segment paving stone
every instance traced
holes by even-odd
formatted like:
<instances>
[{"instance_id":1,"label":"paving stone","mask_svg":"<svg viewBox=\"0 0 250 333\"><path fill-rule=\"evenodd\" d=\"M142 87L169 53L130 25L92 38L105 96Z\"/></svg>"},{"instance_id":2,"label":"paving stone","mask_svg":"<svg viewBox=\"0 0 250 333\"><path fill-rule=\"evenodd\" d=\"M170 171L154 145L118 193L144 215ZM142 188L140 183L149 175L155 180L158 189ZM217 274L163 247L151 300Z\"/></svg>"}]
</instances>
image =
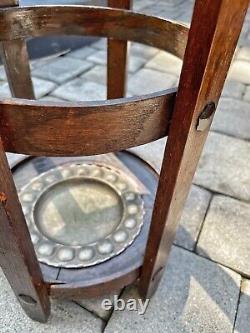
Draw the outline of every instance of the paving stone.
<instances>
[{"instance_id":1,"label":"paving stone","mask_svg":"<svg viewBox=\"0 0 250 333\"><path fill-rule=\"evenodd\" d=\"M50 81L37 78L32 78L33 83L34 87L35 95L36 99L39 99L44 96L48 94L54 90L57 86L55 83Z\"/></svg>"},{"instance_id":2,"label":"paving stone","mask_svg":"<svg viewBox=\"0 0 250 333\"><path fill-rule=\"evenodd\" d=\"M33 70L33 75L41 78L53 81L60 84L73 78L79 75L87 70L93 66L90 62L77 59L72 59L68 57L61 57L42 66Z\"/></svg>"},{"instance_id":3,"label":"paving stone","mask_svg":"<svg viewBox=\"0 0 250 333\"><path fill-rule=\"evenodd\" d=\"M20 154L10 153L6 153L7 158L10 168L12 168L16 165L21 161L23 160L23 158L27 155Z\"/></svg>"},{"instance_id":4,"label":"paving stone","mask_svg":"<svg viewBox=\"0 0 250 333\"><path fill-rule=\"evenodd\" d=\"M250 102L250 87L249 85L246 89L245 95L244 96L244 100Z\"/></svg>"},{"instance_id":5,"label":"paving stone","mask_svg":"<svg viewBox=\"0 0 250 333\"><path fill-rule=\"evenodd\" d=\"M236 320L234 333L246 333L250 332L249 317L250 319L250 280L243 279L241 287L241 293L237 316Z\"/></svg>"},{"instance_id":6,"label":"paving stone","mask_svg":"<svg viewBox=\"0 0 250 333\"><path fill-rule=\"evenodd\" d=\"M177 83L177 78L171 74L167 73L161 73L157 71L150 69L146 68L140 70L130 78L129 77L128 84L128 90L131 95L139 95L144 94L151 93L162 90L167 89L174 87Z\"/></svg>"},{"instance_id":7,"label":"paving stone","mask_svg":"<svg viewBox=\"0 0 250 333\"><path fill-rule=\"evenodd\" d=\"M52 92L53 96L71 101L84 101L101 100L105 100L106 98L106 87L103 85L93 82L88 82L80 78L77 78L63 85L62 85L54 91Z\"/></svg>"},{"instance_id":8,"label":"paving stone","mask_svg":"<svg viewBox=\"0 0 250 333\"><path fill-rule=\"evenodd\" d=\"M107 70L106 66L98 65L95 66L81 76L81 78L88 81L92 81L101 84L106 85L107 79Z\"/></svg>"},{"instance_id":9,"label":"paving stone","mask_svg":"<svg viewBox=\"0 0 250 333\"><path fill-rule=\"evenodd\" d=\"M163 155L166 143L166 138L161 139L148 144L142 145L134 148L128 149L131 151L136 154L143 159L149 164L159 173L160 173L162 163Z\"/></svg>"},{"instance_id":10,"label":"paving stone","mask_svg":"<svg viewBox=\"0 0 250 333\"><path fill-rule=\"evenodd\" d=\"M95 52L96 52L96 49L88 46L84 46L86 47L83 47L74 51L69 53L67 56L68 57L84 60L89 56Z\"/></svg>"},{"instance_id":11,"label":"paving stone","mask_svg":"<svg viewBox=\"0 0 250 333\"><path fill-rule=\"evenodd\" d=\"M6 81L7 80L6 73L4 67L5 66L0 66L0 80L2 81Z\"/></svg>"},{"instance_id":12,"label":"paving stone","mask_svg":"<svg viewBox=\"0 0 250 333\"><path fill-rule=\"evenodd\" d=\"M142 1L134 1L133 6L133 10L135 11L139 11L148 6L153 4L155 3L151 0L146 0Z\"/></svg>"},{"instance_id":13,"label":"paving stone","mask_svg":"<svg viewBox=\"0 0 250 333\"><path fill-rule=\"evenodd\" d=\"M170 73L174 75L179 76L181 71L182 66L182 62L180 59L173 55L169 53L162 51L160 51L154 58L149 61L145 67L157 70L161 72L165 72Z\"/></svg>"},{"instance_id":14,"label":"paving stone","mask_svg":"<svg viewBox=\"0 0 250 333\"><path fill-rule=\"evenodd\" d=\"M97 318L89 312L78 305L71 302L53 302L52 307L52 314L47 324L43 324L30 320L24 313L15 298L1 270L0 275L0 329L1 333L22 333L26 332L39 333L66 333L70 332L75 333L83 332L94 333L102 332L103 326L102 320Z\"/></svg>"},{"instance_id":15,"label":"paving stone","mask_svg":"<svg viewBox=\"0 0 250 333\"><path fill-rule=\"evenodd\" d=\"M250 241L250 205L235 199L219 195L213 198L203 226L198 243L198 253L235 270L247 276L250 276Z\"/></svg>"},{"instance_id":16,"label":"paving stone","mask_svg":"<svg viewBox=\"0 0 250 333\"><path fill-rule=\"evenodd\" d=\"M181 6L179 7L171 6L167 6L167 3L165 2L158 2L157 5L150 5L146 7L141 9L141 12L149 15L156 16L168 19L175 19L179 16L184 12Z\"/></svg>"},{"instance_id":17,"label":"paving stone","mask_svg":"<svg viewBox=\"0 0 250 333\"><path fill-rule=\"evenodd\" d=\"M40 101L55 102L62 102L66 100L63 100L63 99L52 96L44 96L46 97L42 97L40 100Z\"/></svg>"},{"instance_id":18,"label":"paving stone","mask_svg":"<svg viewBox=\"0 0 250 333\"><path fill-rule=\"evenodd\" d=\"M191 22L192 16L193 11L191 10L187 11L184 12L184 13L177 17L178 21L187 24Z\"/></svg>"},{"instance_id":19,"label":"paving stone","mask_svg":"<svg viewBox=\"0 0 250 333\"><path fill-rule=\"evenodd\" d=\"M155 332L160 333L187 333L191 332L208 333L227 333L232 332L239 294L240 284L240 277L237 273L205 259L185 250L173 248L167 268L161 284L154 297L152 298L144 315L140 315L134 311L115 311L112 315L105 329L105 333L127 332L142 333L140 332L149 333ZM138 299L138 295L135 289L129 288L123 295L123 299L126 300L133 298Z\"/></svg>"},{"instance_id":20,"label":"paving stone","mask_svg":"<svg viewBox=\"0 0 250 333\"><path fill-rule=\"evenodd\" d=\"M108 299L113 304L114 299L114 295L115 295L119 296L121 292L119 291L120 292L115 292L111 295L107 295L96 299L91 299L77 300L76 302L91 312L95 313L96 315L105 320L108 320L113 310L113 308L109 310L105 310L102 305L102 301Z\"/></svg>"},{"instance_id":21,"label":"paving stone","mask_svg":"<svg viewBox=\"0 0 250 333\"><path fill-rule=\"evenodd\" d=\"M7 81L7 78L5 70L3 65L0 65L0 81ZM39 65L42 61L44 64L45 59L41 59L37 60L33 60L29 62L30 64L30 68L32 69Z\"/></svg>"},{"instance_id":22,"label":"paving stone","mask_svg":"<svg viewBox=\"0 0 250 333\"><path fill-rule=\"evenodd\" d=\"M159 51L157 48L152 47L145 45L137 43L132 43L131 47L130 48L130 54L135 56L143 58L147 60L148 60L154 57Z\"/></svg>"},{"instance_id":23,"label":"paving stone","mask_svg":"<svg viewBox=\"0 0 250 333\"><path fill-rule=\"evenodd\" d=\"M235 61L234 61L229 71L228 78L232 80L238 81L245 84L250 84L250 62L239 60Z\"/></svg>"},{"instance_id":24,"label":"paving stone","mask_svg":"<svg viewBox=\"0 0 250 333\"><path fill-rule=\"evenodd\" d=\"M102 50L107 48L107 39L105 38L101 38L96 42L91 44L91 47L95 48L99 50Z\"/></svg>"},{"instance_id":25,"label":"paving stone","mask_svg":"<svg viewBox=\"0 0 250 333\"><path fill-rule=\"evenodd\" d=\"M87 60L100 65L106 65L107 63L107 54L106 50L104 51L105 50L101 50L99 51L98 51L88 57Z\"/></svg>"},{"instance_id":26,"label":"paving stone","mask_svg":"<svg viewBox=\"0 0 250 333\"><path fill-rule=\"evenodd\" d=\"M212 129L219 132L230 135L240 138L245 139L250 139L250 103L234 99L228 98L221 98L219 103L217 112L216 112L212 126Z\"/></svg>"},{"instance_id":27,"label":"paving stone","mask_svg":"<svg viewBox=\"0 0 250 333\"><path fill-rule=\"evenodd\" d=\"M243 26L238 43L239 46L246 47L250 47L250 43L249 26L249 21L247 20L245 20L245 24ZM249 13L249 10L248 11Z\"/></svg>"},{"instance_id":28,"label":"paving stone","mask_svg":"<svg viewBox=\"0 0 250 333\"><path fill-rule=\"evenodd\" d=\"M133 73L135 72L146 64L147 60L144 58L139 57L132 55L129 58L128 66L129 72ZM87 60L95 63L101 65L106 65L107 63L107 52L102 50L99 51L91 55L87 58Z\"/></svg>"},{"instance_id":29,"label":"paving stone","mask_svg":"<svg viewBox=\"0 0 250 333\"><path fill-rule=\"evenodd\" d=\"M194 179L194 183L215 191L248 201L250 201L250 175L249 171L250 159L250 143L239 139L230 137L216 133L210 133L209 137L207 141L196 173Z\"/></svg>"},{"instance_id":30,"label":"paving stone","mask_svg":"<svg viewBox=\"0 0 250 333\"><path fill-rule=\"evenodd\" d=\"M144 66L147 62L147 59L142 57L134 56L136 55L131 54L128 59L128 70L130 73L134 73Z\"/></svg>"},{"instance_id":31,"label":"paving stone","mask_svg":"<svg viewBox=\"0 0 250 333\"><path fill-rule=\"evenodd\" d=\"M204 219L211 196L210 192L193 185L190 192L185 206L177 233L175 243L185 248L192 250L194 249L201 226ZM134 148L129 150L136 154L148 163L159 172L161 167L162 161L166 140L167 139L161 139L152 143Z\"/></svg>"},{"instance_id":32,"label":"paving stone","mask_svg":"<svg viewBox=\"0 0 250 333\"><path fill-rule=\"evenodd\" d=\"M36 78L32 78L35 94L36 99L40 99L42 97L46 95L55 89L58 86L53 82L41 79ZM0 98L7 98L11 97L11 92L10 94L9 86L7 82L3 82L5 83L0 83Z\"/></svg>"},{"instance_id":33,"label":"paving stone","mask_svg":"<svg viewBox=\"0 0 250 333\"><path fill-rule=\"evenodd\" d=\"M211 193L205 190L193 185L191 188L189 195L186 202L185 206L178 229L176 237L175 244L179 245L187 249L192 250L194 249L196 244L199 233L211 198Z\"/></svg>"},{"instance_id":34,"label":"paving stone","mask_svg":"<svg viewBox=\"0 0 250 333\"><path fill-rule=\"evenodd\" d=\"M250 47L243 47L239 49L237 53L237 60L241 60L248 61L250 62Z\"/></svg>"},{"instance_id":35,"label":"paving stone","mask_svg":"<svg viewBox=\"0 0 250 333\"><path fill-rule=\"evenodd\" d=\"M225 97L236 98L241 99L246 88L247 87L243 84L239 82L230 80L227 80L225 84L222 92L222 96Z\"/></svg>"},{"instance_id":36,"label":"paving stone","mask_svg":"<svg viewBox=\"0 0 250 333\"><path fill-rule=\"evenodd\" d=\"M178 7L180 8L188 1L184 0L160 0L159 3L161 3L165 5L167 7L174 7L176 11L177 9L178 11Z\"/></svg>"}]
</instances>

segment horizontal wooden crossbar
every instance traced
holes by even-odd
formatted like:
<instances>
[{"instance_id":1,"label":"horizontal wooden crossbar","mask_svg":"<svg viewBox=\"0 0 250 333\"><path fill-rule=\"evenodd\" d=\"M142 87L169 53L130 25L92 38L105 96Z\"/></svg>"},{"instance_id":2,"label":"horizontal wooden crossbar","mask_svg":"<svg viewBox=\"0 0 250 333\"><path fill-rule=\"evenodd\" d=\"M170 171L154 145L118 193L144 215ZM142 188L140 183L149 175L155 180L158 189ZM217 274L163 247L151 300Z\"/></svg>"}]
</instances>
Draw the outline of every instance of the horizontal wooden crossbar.
<instances>
[{"instance_id":1,"label":"horizontal wooden crossbar","mask_svg":"<svg viewBox=\"0 0 250 333\"><path fill-rule=\"evenodd\" d=\"M167 135L175 98L175 90L168 90L159 95L155 94L145 98L135 98L85 103L48 103L15 99L0 101L0 129L5 151L40 156L65 156L92 155L116 151L147 143Z\"/></svg>"},{"instance_id":2,"label":"horizontal wooden crossbar","mask_svg":"<svg viewBox=\"0 0 250 333\"><path fill-rule=\"evenodd\" d=\"M88 284L80 283L75 283L69 284L65 283L59 283L48 285L49 292L50 296L58 298L76 299L89 298L93 298L102 296L107 295L116 290L120 290L125 287L135 282L139 275L139 269L135 269L130 272L126 274L120 276L106 281L94 284L92 280Z\"/></svg>"},{"instance_id":3,"label":"horizontal wooden crossbar","mask_svg":"<svg viewBox=\"0 0 250 333\"><path fill-rule=\"evenodd\" d=\"M163 49L179 57L183 58L189 29L185 25L175 22L168 21L164 19L153 17L124 10L99 7L77 6L38 6L34 7L27 7L3 9L0 12L0 40L9 40L55 34L80 35L88 35L113 38L124 40L130 40Z\"/></svg>"},{"instance_id":4,"label":"horizontal wooden crossbar","mask_svg":"<svg viewBox=\"0 0 250 333\"><path fill-rule=\"evenodd\" d=\"M176 88L141 97L89 103L50 103L22 100L0 100L0 132L4 147L6 151L37 156L69 156L101 154L125 149L147 143L167 135L176 95ZM166 50L179 57L183 57L188 35L188 28L181 24L124 10L99 7L75 6L41 6L37 7L9 8L0 10L0 41L8 41L52 34L89 35L135 41Z\"/></svg>"}]
</instances>

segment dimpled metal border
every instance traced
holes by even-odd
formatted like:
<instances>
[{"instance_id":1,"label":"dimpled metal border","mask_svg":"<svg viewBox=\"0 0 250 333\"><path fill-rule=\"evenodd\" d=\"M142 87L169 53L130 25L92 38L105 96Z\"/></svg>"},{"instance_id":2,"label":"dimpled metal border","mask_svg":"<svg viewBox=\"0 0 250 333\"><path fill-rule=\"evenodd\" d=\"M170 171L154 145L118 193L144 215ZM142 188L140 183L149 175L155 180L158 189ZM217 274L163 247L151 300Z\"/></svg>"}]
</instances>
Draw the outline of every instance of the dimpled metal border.
<instances>
[{"instance_id":1,"label":"dimpled metal border","mask_svg":"<svg viewBox=\"0 0 250 333\"><path fill-rule=\"evenodd\" d=\"M97 164L79 164L74 163L57 167L41 174L37 177L32 179L27 185L20 190L19 197L27 223L35 250L39 261L46 264L57 267L74 268L88 267L105 261L119 254L132 244L134 240L140 232L143 224L144 206L142 196L137 192L135 183L123 172L110 166ZM97 181L113 189L119 196L123 205L123 213L120 223L114 231L104 238L92 243L82 246L66 245L52 240L42 233L37 226L34 216L34 209L44 192L48 192L52 186L63 181L72 179L83 180L85 179Z\"/></svg>"}]
</instances>

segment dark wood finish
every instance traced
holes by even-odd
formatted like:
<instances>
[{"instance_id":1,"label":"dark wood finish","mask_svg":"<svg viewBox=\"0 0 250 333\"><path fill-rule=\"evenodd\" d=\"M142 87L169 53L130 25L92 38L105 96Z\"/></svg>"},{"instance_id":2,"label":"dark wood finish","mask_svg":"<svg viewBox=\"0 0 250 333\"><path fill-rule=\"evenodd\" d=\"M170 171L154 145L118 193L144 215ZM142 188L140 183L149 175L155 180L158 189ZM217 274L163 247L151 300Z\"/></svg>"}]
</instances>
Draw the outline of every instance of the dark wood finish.
<instances>
[{"instance_id":1,"label":"dark wood finish","mask_svg":"<svg viewBox=\"0 0 250 333\"><path fill-rule=\"evenodd\" d=\"M13 180L2 145L0 145L0 219L1 223L0 242L0 265L14 292L24 310L32 319L44 322L47 320L50 310L47 287L44 285L42 276L31 241L28 230L17 195ZM23 295L32 298L34 304L28 304L19 297Z\"/></svg>"},{"instance_id":2,"label":"dark wood finish","mask_svg":"<svg viewBox=\"0 0 250 333\"><path fill-rule=\"evenodd\" d=\"M1 0L0 7L3 7L16 6L19 4L19 0Z\"/></svg>"},{"instance_id":3,"label":"dark wood finish","mask_svg":"<svg viewBox=\"0 0 250 333\"><path fill-rule=\"evenodd\" d=\"M196 0L195 8L176 101L176 90L170 90L136 98L88 103L46 103L23 100L5 100L0 102L0 130L3 146L0 144L0 218L1 222L0 245L0 263L6 276L25 310L35 320L46 321L49 311L48 291L52 296L67 297L97 296L136 281L141 270L139 289L144 298L151 296L159 283L174 238L177 224L208 132L208 128L201 132L196 129L199 117L208 103L217 104L243 22L248 5L248 0L205 0ZM98 266L83 270L60 270L57 283L52 279L44 281L38 264L6 159L4 150L35 155L67 155L94 154L123 149L155 140L169 134L156 199L145 258L144 255L152 210L152 197L148 198L144 228L131 247L118 256ZM119 9L66 6L43 7L11 8L0 10L0 40L4 43L10 43L33 36L57 34L79 34L105 37L125 42L129 40L160 48L182 58L187 42L188 28L180 24ZM143 181L149 179L141 166L139 171L134 168ZM17 62L18 45L8 51ZM113 97L121 96L122 81L116 91L111 92ZM119 56L122 60L120 70L125 68L124 47ZM127 159L127 165L132 165L131 159ZM115 78L113 68L109 74ZM156 183L151 178L149 186ZM23 90L19 94L26 94L27 90Z\"/></svg>"},{"instance_id":4,"label":"dark wood finish","mask_svg":"<svg viewBox=\"0 0 250 333\"><path fill-rule=\"evenodd\" d=\"M6 41L0 43L0 52L1 56L5 69L11 93L13 97L20 98L35 99L34 94L33 87L31 79L28 55L26 43L23 39L18 39L10 42ZM0 7L5 6L17 6L19 1L11 0L1 1Z\"/></svg>"},{"instance_id":5,"label":"dark wood finish","mask_svg":"<svg viewBox=\"0 0 250 333\"><path fill-rule=\"evenodd\" d=\"M108 53L107 76L107 83L108 93L107 95L108 99L122 98L126 96L127 76L127 58L128 42L123 40L108 39ZM132 9L132 0L109 0L108 3L109 7L117 8L122 9L128 9L126 10Z\"/></svg>"},{"instance_id":6,"label":"dark wood finish","mask_svg":"<svg viewBox=\"0 0 250 333\"><path fill-rule=\"evenodd\" d=\"M46 6L28 7L4 9L0 11L0 40L9 40L47 35L62 34L88 35L134 41L159 48L167 51L183 59L189 29L184 25L179 23L168 21L164 19L131 12L125 10L95 7L65 6L53 6L53 9Z\"/></svg>"},{"instance_id":7,"label":"dark wood finish","mask_svg":"<svg viewBox=\"0 0 250 333\"><path fill-rule=\"evenodd\" d=\"M120 277L115 277L102 283L93 284L93 281L90 282L88 286L82 283L62 284L59 283L50 285L50 295L53 297L64 299L64 298L71 299L94 298L102 296L107 295L115 291L120 290L125 287L133 283L135 283L139 275L139 269L136 269L129 273L124 274Z\"/></svg>"},{"instance_id":8,"label":"dark wood finish","mask_svg":"<svg viewBox=\"0 0 250 333\"><path fill-rule=\"evenodd\" d=\"M169 122L173 108L175 97L174 89L144 98L132 98L125 100L113 100L105 102L81 103L74 104L65 102L59 104L17 100L8 100L0 101L0 129L5 151L41 156L73 156L98 154L116 151L153 141L167 135Z\"/></svg>"},{"instance_id":9,"label":"dark wood finish","mask_svg":"<svg viewBox=\"0 0 250 333\"><path fill-rule=\"evenodd\" d=\"M192 180L208 131L198 132L196 128L199 116L208 102L213 102L217 105L241 29L248 6L249 0L220 0L216 1L210 0L197 0L195 6L179 87L163 163L150 232L140 283L140 292L144 298L150 297L156 288L164 271L165 266L176 231L177 226Z\"/></svg>"}]
</instances>

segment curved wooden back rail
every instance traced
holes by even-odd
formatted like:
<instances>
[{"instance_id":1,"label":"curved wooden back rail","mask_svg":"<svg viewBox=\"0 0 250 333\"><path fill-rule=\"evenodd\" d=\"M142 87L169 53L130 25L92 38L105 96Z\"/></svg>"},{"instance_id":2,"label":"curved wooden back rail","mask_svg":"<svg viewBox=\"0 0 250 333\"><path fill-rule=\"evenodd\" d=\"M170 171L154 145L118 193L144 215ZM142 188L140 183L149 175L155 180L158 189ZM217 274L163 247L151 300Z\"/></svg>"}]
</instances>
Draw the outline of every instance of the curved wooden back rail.
<instances>
[{"instance_id":1,"label":"curved wooden back rail","mask_svg":"<svg viewBox=\"0 0 250 333\"><path fill-rule=\"evenodd\" d=\"M6 40L10 41L16 39L56 34L69 35L86 35L113 38L121 40L128 40L153 46L162 49L182 58L184 54L188 33L188 29L185 25L159 18L131 12L126 10L97 7L77 6L37 6L32 7L4 9L0 11L0 40Z\"/></svg>"},{"instance_id":2,"label":"curved wooden back rail","mask_svg":"<svg viewBox=\"0 0 250 333\"><path fill-rule=\"evenodd\" d=\"M69 156L92 155L118 151L153 141L167 135L175 99L175 90L171 90L146 97L115 100L104 102L82 103L64 103L60 105L55 105L48 103L20 100L7 100L0 102L0 128L2 140L6 151L37 156Z\"/></svg>"},{"instance_id":3,"label":"curved wooden back rail","mask_svg":"<svg viewBox=\"0 0 250 333\"><path fill-rule=\"evenodd\" d=\"M175 98L175 90L171 89L166 91L140 97L105 102L81 103L62 103L54 104L31 101L16 101L10 100L0 102L0 130L5 150L11 152L29 154L36 156L88 155L105 153L120 150L147 143L167 135ZM166 50L179 57L183 56L187 39L188 29L180 24L127 11L114 9L78 6L54 6L50 7L16 8L0 11L0 40L11 40L51 34L79 34L109 37L140 42Z\"/></svg>"},{"instance_id":4,"label":"curved wooden back rail","mask_svg":"<svg viewBox=\"0 0 250 333\"><path fill-rule=\"evenodd\" d=\"M0 244L0 262L8 279L27 314L35 320L46 321L49 313L49 300L48 295L78 297L85 295L97 296L114 288L118 289L134 281L140 272L139 288L143 297L150 297L160 281L175 233L178 221L210 126L202 132L198 132L196 127L200 116L207 104L216 106L218 101L243 22L249 0L196 0L190 32L184 25L158 18L118 9L78 6L61 6L14 8L0 9L0 40L4 46L6 60L12 52L12 59L18 60L18 50L23 50L23 39L53 34L84 35L106 37L114 41L133 41L156 47L184 59L179 89L172 89L145 96L87 103L47 103L17 99L0 101L0 217L1 221ZM90 273L93 279L73 283L49 283L43 280L40 268L37 261L4 151L36 155L59 156L87 155L111 152L150 142L169 134L153 212L153 216L142 269L143 252L131 246L130 250L121 254L121 262L110 267L105 273L108 277L99 279L98 268ZM109 95L113 97L122 96L125 86L121 82L118 90L110 89ZM123 44L119 57L125 66L126 45ZM143 179L153 178L148 183L157 184L151 169ZM119 7L128 8L128 0L119 0ZM12 90L17 97L22 96L22 89L18 87ZM4 5L16 5L16 0L5 0ZM141 260L134 259L132 252L138 252ZM115 72L116 65L109 71L109 79ZM133 260L128 270L123 263ZM30 81L27 74L24 83L30 87ZM117 42L111 47L114 51L118 46ZM28 98L33 96L32 89L28 93ZM27 71L21 66L19 73ZM125 80L124 68L120 70ZM135 243L145 235L140 234ZM145 220L149 221L151 216L147 216ZM141 171L137 171L139 180ZM14 51L10 47L15 44ZM110 270L118 268L110 274ZM110 0L110 4L116 3Z\"/></svg>"}]
</instances>

